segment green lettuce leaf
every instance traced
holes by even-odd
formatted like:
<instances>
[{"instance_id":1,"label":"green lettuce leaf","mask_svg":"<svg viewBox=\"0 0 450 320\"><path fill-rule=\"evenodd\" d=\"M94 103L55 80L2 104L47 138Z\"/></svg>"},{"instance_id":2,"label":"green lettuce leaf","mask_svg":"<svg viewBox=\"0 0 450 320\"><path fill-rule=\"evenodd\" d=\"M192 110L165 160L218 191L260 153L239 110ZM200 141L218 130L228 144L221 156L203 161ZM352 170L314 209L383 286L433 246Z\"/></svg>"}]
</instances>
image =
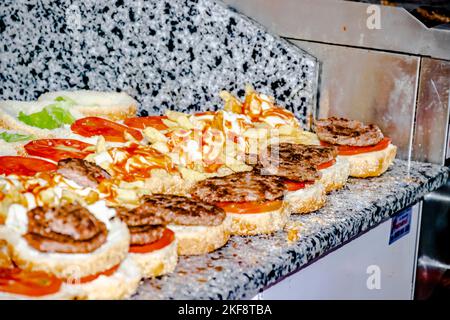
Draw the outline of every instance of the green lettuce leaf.
<instances>
[{"instance_id":1,"label":"green lettuce leaf","mask_svg":"<svg viewBox=\"0 0 450 320\"><path fill-rule=\"evenodd\" d=\"M60 123L60 127L63 124L71 124L76 121L75 120L75 119L70 112L66 109L60 106L54 105L50 105L45 108L46 110L47 108L48 113L55 119L57 123Z\"/></svg>"},{"instance_id":2,"label":"green lettuce leaf","mask_svg":"<svg viewBox=\"0 0 450 320\"><path fill-rule=\"evenodd\" d=\"M1 139L9 143L23 141L31 140L35 138L34 137L33 135L13 134L14 133L1 132L0 135L0 139Z\"/></svg>"},{"instance_id":3,"label":"green lettuce leaf","mask_svg":"<svg viewBox=\"0 0 450 320\"><path fill-rule=\"evenodd\" d=\"M56 103L44 107L41 111L33 113L28 115L20 111L19 114L18 119L23 122L30 126L37 127L43 129L54 129L62 127L65 124L72 124L75 120L71 113L60 103Z\"/></svg>"}]
</instances>

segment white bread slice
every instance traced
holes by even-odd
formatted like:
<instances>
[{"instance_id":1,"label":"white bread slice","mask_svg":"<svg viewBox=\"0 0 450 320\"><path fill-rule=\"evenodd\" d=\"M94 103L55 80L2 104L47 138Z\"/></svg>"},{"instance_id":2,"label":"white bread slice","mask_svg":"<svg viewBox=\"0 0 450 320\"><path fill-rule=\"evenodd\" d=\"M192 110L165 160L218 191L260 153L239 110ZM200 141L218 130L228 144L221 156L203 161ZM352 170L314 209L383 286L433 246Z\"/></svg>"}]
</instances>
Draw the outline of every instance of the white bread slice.
<instances>
[{"instance_id":1,"label":"white bread slice","mask_svg":"<svg viewBox=\"0 0 450 320\"><path fill-rule=\"evenodd\" d=\"M250 214L227 213L227 216L231 218L231 234L245 236L263 234L270 234L283 229L289 219L290 212L284 202L283 205L280 209L272 211L260 213Z\"/></svg>"},{"instance_id":2,"label":"white bread slice","mask_svg":"<svg viewBox=\"0 0 450 320\"><path fill-rule=\"evenodd\" d=\"M395 158L397 150L396 146L390 143L387 148L379 151L368 152L359 154L346 156L341 155L337 157L348 160L350 164L350 176L359 178L374 177L379 176L385 172L393 162Z\"/></svg>"},{"instance_id":3,"label":"white bread slice","mask_svg":"<svg viewBox=\"0 0 450 320\"><path fill-rule=\"evenodd\" d=\"M319 182L323 184L325 188L326 193L342 188L346 184L350 171L350 164L348 160L344 158L337 157L335 164L327 168L320 170L322 176Z\"/></svg>"},{"instance_id":4,"label":"white bread slice","mask_svg":"<svg viewBox=\"0 0 450 320\"><path fill-rule=\"evenodd\" d=\"M0 101L0 131L7 131L12 133L16 133L33 135L37 139L53 138L70 139L74 139L93 144L97 142L97 136L89 137L84 137L71 131L70 125L63 125L62 127L54 129L43 129L31 126L22 122L18 118L19 112L21 111L28 114L41 111L45 107L53 103L49 101L34 101L30 102L24 101L15 101L10 100L6 101ZM75 108L71 107L70 112L75 119L78 119L86 117ZM107 143L113 145L118 143Z\"/></svg>"},{"instance_id":5,"label":"white bread slice","mask_svg":"<svg viewBox=\"0 0 450 320\"><path fill-rule=\"evenodd\" d=\"M165 247L148 253L130 253L127 259L131 259L138 267L142 275L142 277L147 278L155 277L159 276L173 272L177 264L178 258L177 250L178 244L176 238L174 241Z\"/></svg>"},{"instance_id":6,"label":"white bread slice","mask_svg":"<svg viewBox=\"0 0 450 320\"><path fill-rule=\"evenodd\" d=\"M231 220L227 217L219 226L197 226L167 225L171 230L175 232L175 236L178 242L178 255L199 255L211 252L223 246L228 242L230 235L230 224Z\"/></svg>"},{"instance_id":7,"label":"white bread slice","mask_svg":"<svg viewBox=\"0 0 450 320\"><path fill-rule=\"evenodd\" d=\"M20 268L24 270L39 271L43 271L56 276L62 279L72 278L76 277L80 278L99 273L108 270L122 262L128 255L130 237L128 229L125 223L116 218L112 218L115 214L115 210L107 208L105 204L101 206L97 203L87 207L91 212L106 225L108 232L107 239L105 243L93 252L85 254L47 253L39 251L30 246L22 236L26 232L28 224L28 220L25 207L21 211L20 205L15 205L14 210L9 210L4 227L0 225L0 238L5 239L8 243L12 260ZM105 212L97 212L102 209Z\"/></svg>"},{"instance_id":8,"label":"white bread slice","mask_svg":"<svg viewBox=\"0 0 450 320\"><path fill-rule=\"evenodd\" d=\"M288 208L291 214L303 214L312 212L317 210L321 208L325 205L326 201L326 194L324 185L317 181L314 184L308 185L304 188L295 191L287 192L284 199L287 202Z\"/></svg>"},{"instance_id":9,"label":"white bread slice","mask_svg":"<svg viewBox=\"0 0 450 320\"><path fill-rule=\"evenodd\" d=\"M68 125L52 130L34 127L22 122L18 118L20 110L21 111L28 114L41 111L45 107L53 103L46 101L42 101L38 102L34 101L30 102L26 101L15 101L10 100L6 101L0 101L0 128L18 131L27 134L32 134L39 138L46 138L63 137L71 131ZM84 117L81 113L75 110L69 110L74 118L78 119Z\"/></svg>"},{"instance_id":10,"label":"white bread slice","mask_svg":"<svg viewBox=\"0 0 450 320\"><path fill-rule=\"evenodd\" d=\"M55 98L62 96L74 100L77 104L70 109L75 109L85 116L95 116L104 117L113 120L122 120L128 117L136 116L138 105L137 101L124 92L107 92L87 90L76 90L74 91L63 91L49 92L42 95L38 98L38 101L55 101Z\"/></svg>"}]
</instances>

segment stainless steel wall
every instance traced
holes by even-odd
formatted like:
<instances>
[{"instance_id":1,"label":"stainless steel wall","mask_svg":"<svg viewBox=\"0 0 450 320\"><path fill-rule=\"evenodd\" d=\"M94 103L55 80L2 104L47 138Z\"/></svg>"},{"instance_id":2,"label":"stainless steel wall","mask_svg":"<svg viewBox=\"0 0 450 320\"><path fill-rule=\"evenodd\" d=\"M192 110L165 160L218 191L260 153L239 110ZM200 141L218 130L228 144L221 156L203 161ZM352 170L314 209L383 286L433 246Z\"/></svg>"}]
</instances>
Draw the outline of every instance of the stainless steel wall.
<instances>
[{"instance_id":1,"label":"stainless steel wall","mask_svg":"<svg viewBox=\"0 0 450 320\"><path fill-rule=\"evenodd\" d=\"M428 28L402 8L391 6L380 6L363 3L340 0L222 0L226 3L259 22L272 31L284 37L324 43L361 47L386 51L394 51L450 60L450 32L446 30L436 30Z\"/></svg>"},{"instance_id":2,"label":"stainless steel wall","mask_svg":"<svg viewBox=\"0 0 450 320\"><path fill-rule=\"evenodd\" d=\"M440 164L444 164L446 156L446 148L450 150L448 143L449 106L450 102L449 98L450 78L450 62L446 61L428 58L422 58L420 74L420 81L418 87L417 116L413 147L413 158L416 160Z\"/></svg>"},{"instance_id":3,"label":"stainless steel wall","mask_svg":"<svg viewBox=\"0 0 450 320\"><path fill-rule=\"evenodd\" d=\"M398 156L405 159L409 159L412 141L412 129L414 122L416 95L416 87L420 65L420 58L412 56L374 51L370 50L302 41L292 40L294 44L298 45L318 58L321 62L320 94L317 117L327 117L333 115L347 117L379 125L385 134L393 139L393 143L398 146Z\"/></svg>"},{"instance_id":4,"label":"stainless steel wall","mask_svg":"<svg viewBox=\"0 0 450 320\"><path fill-rule=\"evenodd\" d=\"M338 115L378 124L399 148L398 158L425 161L443 164L445 159L449 104L448 91L450 80L448 73L449 62L441 59L450 59L450 31L428 29L406 11L397 7L372 6L362 3L333 0L248 0L244 1L232 0L224 0L231 6L256 20L273 32L277 33L318 58L321 64L319 95L316 116ZM371 17L379 13L379 29L370 27Z\"/></svg>"}]
</instances>

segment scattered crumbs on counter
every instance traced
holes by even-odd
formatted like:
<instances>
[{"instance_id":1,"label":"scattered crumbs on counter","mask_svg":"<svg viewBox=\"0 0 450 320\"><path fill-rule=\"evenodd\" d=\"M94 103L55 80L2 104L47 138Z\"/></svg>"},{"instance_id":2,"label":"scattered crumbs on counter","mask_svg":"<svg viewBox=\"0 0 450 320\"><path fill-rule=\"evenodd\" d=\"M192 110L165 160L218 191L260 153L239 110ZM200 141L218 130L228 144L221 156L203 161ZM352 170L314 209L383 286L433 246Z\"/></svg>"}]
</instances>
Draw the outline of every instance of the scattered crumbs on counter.
<instances>
[{"instance_id":1,"label":"scattered crumbs on counter","mask_svg":"<svg viewBox=\"0 0 450 320\"><path fill-rule=\"evenodd\" d=\"M289 221L285 227L287 238L288 243L290 243L298 241L300 237L300 229L301 229L303 225L301 222L295 221Z\"/></svg>"},{"instance_id":2,"label":"scattered crumbs on counter","mask_svg":"<svg viewBox=\"0 0 450 320\"><path fill-rule=\"evenodd\" d=\"M417 183L418 181L418 179L413 177L407 177L403 178L403 181L406 183Z\"/></svg>"}]
</instances>

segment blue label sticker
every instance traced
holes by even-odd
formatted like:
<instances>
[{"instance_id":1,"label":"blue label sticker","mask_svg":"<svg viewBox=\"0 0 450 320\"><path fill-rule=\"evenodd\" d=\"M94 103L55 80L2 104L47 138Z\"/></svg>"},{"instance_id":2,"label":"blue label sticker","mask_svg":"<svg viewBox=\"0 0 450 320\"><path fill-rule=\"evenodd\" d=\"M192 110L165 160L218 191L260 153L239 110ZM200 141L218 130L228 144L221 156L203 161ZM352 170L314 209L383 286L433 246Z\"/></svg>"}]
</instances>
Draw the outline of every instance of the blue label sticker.
<instances>
[{"instance_id":1,"label":"blue label sticker","mask_svg":"<svg viewBox=\"0 0 450 320\"><path fill-rule=\"evenodd\" d=\"M394 216L392 218L391 229L390 233L389 244L393 243L402 237L408 234L410 230L411 224L412 210L412 206L401 211Z\"/></svg>"}]
</instances>

